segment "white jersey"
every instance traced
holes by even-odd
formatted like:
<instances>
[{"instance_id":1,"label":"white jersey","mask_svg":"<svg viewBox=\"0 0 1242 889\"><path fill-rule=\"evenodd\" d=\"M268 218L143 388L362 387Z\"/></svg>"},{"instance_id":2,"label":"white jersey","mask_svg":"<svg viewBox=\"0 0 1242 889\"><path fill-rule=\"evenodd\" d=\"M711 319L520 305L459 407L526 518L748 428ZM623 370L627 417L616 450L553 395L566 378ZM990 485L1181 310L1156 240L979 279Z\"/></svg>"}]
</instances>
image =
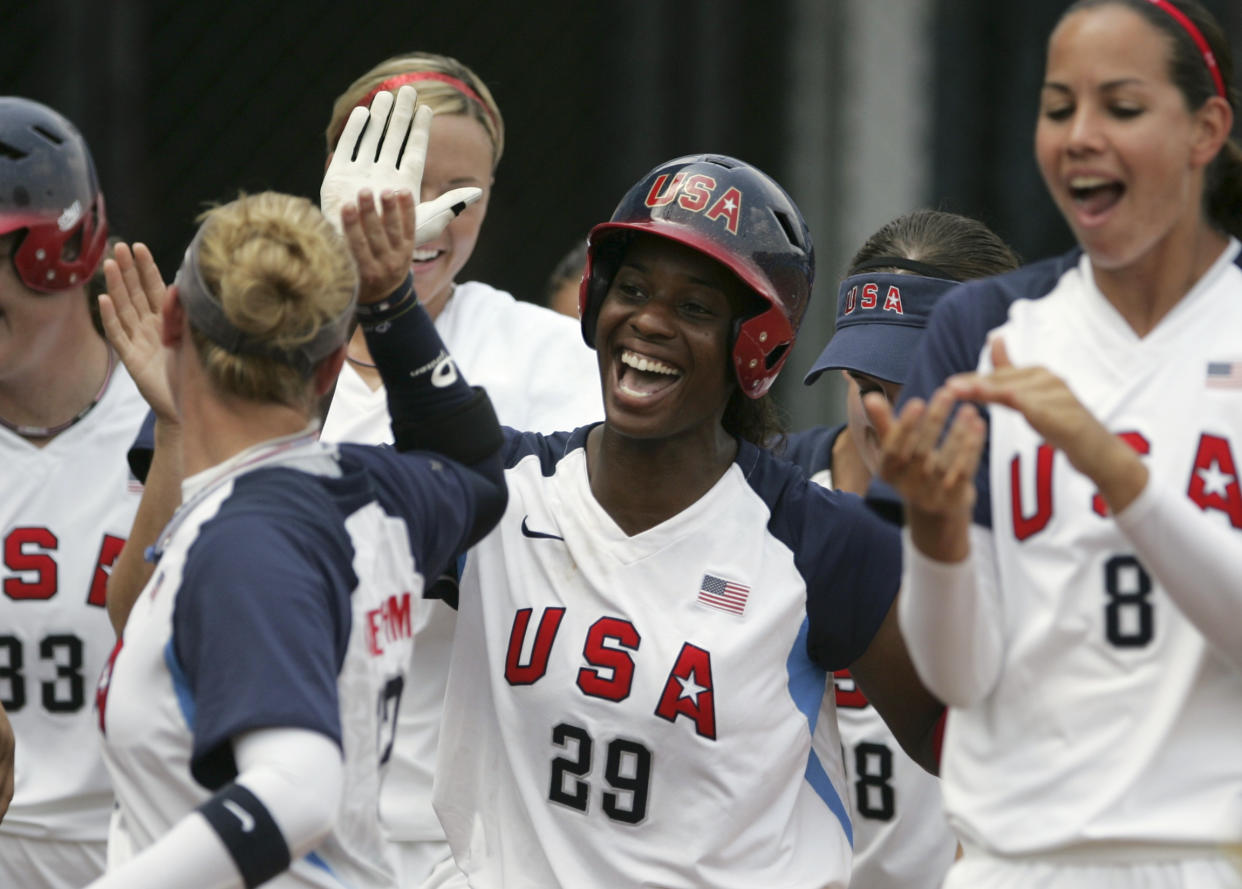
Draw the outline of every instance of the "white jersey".
<instances>
[{"instance_id":1,"label":"white jersey","mask_svg":"<svg viewBox=\"0 0 1242 889\"><path fill-rule=\"evenodd\" d=\"M327 445L302 435L261 444L184 482L184 502L157 545L160 556L155 573L134 605L109 671L101 678L98 704L108 766L115 782L122 832L136 855L236 776L231 739L251 729L287 725L317 731L340 742L343 750L346 789L333 831L323 843L265 886L377 889L396 885L377 805L383 763L389 758L412 645L414 604L422 594L425 573L434 576L461 548L474 520L470 484L458 466L422 453L401 454L389 448Z\"/></svg>"},{"instance_id":2,"label":"white jersey","mask_svg":"<svg viewBox=\"0 0 1242 889\"><path fill-rule=\"evenodd\" d=\"M950 712L941 772L947 810L964 843L998 855L1033 855L1102 846L1195 846L1208 849L1242 842L1242 672L1212 648L1144 567L1085 477L1042 441L1017 412L995 407L990 410L990 451L982 473L977 522L991 529L1005 658L996 685L978 705ZM1242 457L1242 275L1236 242L1147 337L1139 338L1096 288L1088 258L1061 265L1050 287L1043 285L1051 264L963 287L953 312L1008 301L1009 321L998 329L1014 366L1043 365L1064 379L1090 411L1141 453L1153 479L1172 480L1202 512L1202 521L1242 530L1242 497L1238 475ZM969 345L987 366L982 335ZM951 340L962 326L942 326L939 335Z\"/></svg>"},{"instance_id":3,"label":"white jersey","mask_svg":"<svg viewBox=\"0 0 1242 889\"><path fill-rule=\"evenodd\" d=\"M550 437L510 434L505 453L510 500L502 522L467 554L436 780L435 803L456 859L475 889L509 889L659 886L663 889L844 887L849 876L851 824L843 797L844 773L825 671L848 665L865 649L895 597L900 559L895 532L868 513L857 497L826 491L806 481L800 470L749 444L741 443L736 461L701 500L656 527L628 537L604 511L590 492L582 430Z\"/></svg>"},{"instance_id":4,"label":"white jersey","mask_svg":"<svg viewBox=\"0 0 1242 889\"><path fill-rule=\"evenodd\" d=\"M516 428L547 432L570 429L604 416L596 355L585 345L577 322L476 281L457 285L434 325L467 380L486 390L501 423ZM430 803L442 705L457 612L441 601L430 599L422 601L412 673L416 677L401 704L397 742L381 800L385 824L395 840L443 840L443 834ZM341 372L322 434L323 440L380 443L393 441L384 388L373 391L347 362Z\"/></svg>"},{"instance_id":5,"label":"white jersey","mask_svg":"<svg viewBox=\"0 0 1242 889\"><path fill-rule=\"evenodd\" d=\"M0 464L4 469L0 516L4 564L1 573L4 596L0 598L0 694L14 730L17 746L14 799L0 827L0 833L32 838L100 842L106 839L112 800L111 786L100 753L90 694L116 640L104 606L108 573L129 533L142 489L127 469L126 454L148 408L122 366L116 366L103 398L82 420L39 448L7 429L0 429Z\"/></svg>"},{"instance_id":6,"label":"white jersey","mask_svg":"<svg viewBox=\"0 0 1242 889\"><path fill-rule=\"evenodd\" d=\"M954 860L958 843L945 816L939 780L907 756L883 719L858 688L848 670L838 670L834 676L836 715L845 754L845 765L854 825L854 853L850 889L938 889ZM804 469L812 481L832 489L831 448L844 429L843 425L810 429L790 436L785 457Z\"/></svg>"}]
</instances>

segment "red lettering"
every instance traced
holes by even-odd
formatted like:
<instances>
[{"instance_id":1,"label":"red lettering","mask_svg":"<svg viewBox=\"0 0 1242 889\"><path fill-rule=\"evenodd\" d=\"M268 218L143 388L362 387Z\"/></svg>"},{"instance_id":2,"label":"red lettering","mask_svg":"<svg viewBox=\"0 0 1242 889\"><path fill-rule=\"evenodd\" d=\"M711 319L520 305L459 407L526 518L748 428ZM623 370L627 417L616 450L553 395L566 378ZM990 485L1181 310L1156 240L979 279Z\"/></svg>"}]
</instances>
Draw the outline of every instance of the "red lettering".
<instances>
[{"instance_id":1,"label":"red lettering","mask_svg":"<svg viewBox=\"0 0 1242 889\"><path fill-rule=\"evenodd\" d=\"M566 609L562 607L545 609L541 617L528 664L521 664L520 659L532 611L529 607L516 612L507 652L505 674L507 681L512 685L527 685L535 683L545 674L551 649Z\"/></svg>"},{"instance_id":2,"label":"red lettering","mask_svg":"<svg viewBox=\"0 0 1242 889\"><path fill-rule=\"evenodd\" d=\"M654 182L645 200L646 206L651 207L664 206L672 202L678 191L685 176L685 172L678 172L673 177L668 188L663 194L659 193L668 179L668 174L661 174Z\"/></svg>"},{"instance_id":3,"label":"red lettering","mask_svg":"<svg viewBox=\"0 0 1242 889\"><path fill-rule=\"evenodd\" d=\"M714 695L709 652L685 642L668 678L654 715L674 723L679 715L687 716L695 723L696 731L700 736L716 740L716 727L714 709Z\"/></svg>"},{"instance_id":4,"label":"red lettering","mask_svg":"<svg viewBox=\"0 0 1242 889\"><path fill-rule=\"evenodd\" d=\"M859 688L848 669L842 669L834 672L835 701L837 707L847 709L864 709L869 705L865 696Z\"/></svg>"},{"instance_id":5,"label":"red lettering","mask_svg":"<svg viewBox=\"0 0 1242 889\"><path fill-rule=\"evenodd\" d=\"M4 543L4 563L13 572L34 572L35 578L11 577L5 579L3 585L4 593L14 600L48 599L57 593L58 571L56 561L50 553L57 549L58 539L49 529L40 527L17 527L10 532ZM44 552L27 552L27 545L43 548Z\"/></svg>"},{"instance_id":6,"label":"red lettering","mask_svg":"<svg viewBox=\"0 0 1242 889\"><path fill-rule=\"evenodd\" d=\"M886 294L883 310L895 312L900 315L904 314L900 291L896 286L890 285Z\"/></svg>"},{"instance_id":7,"label":"red lettering","mask_svg":"<svg viewBox=\"0 0 1242 889\"><path fill-rule=\"evenodd\" d=\"M868 283L863 286L862 297L860 303L860 308L865 309L874 309L878 302L878 286L874 283Z\"/></svg>"},{"instance_id":8,"label":"red lettering","mask_svg":"<svg viewBox=\"0 0 1242 889\"><path fill-rule=\"evenodd\" d=\"M590 629L584 647L584 658L594 669L585 667L579 670L577 680L578 687L587 695L614 701L624 700L630 694L635 663L627 652L637 651L641 640L638 633L631 623L621 619L605 617L595 622ZM607 643L615 643L620 647L613 647Z\"/></svg>"},{"instance_id":9,"label":"red lettering","mask_svg":"<svg viewBox=\"0 0 1242 889\"><path fill-rule=\"evenodd\" d=\"M1020 455L1015 455L1011 462L1011 492L1012 514L1015 538L1020 541L1027 539L1045 528L1050 520L1053 512L1052 486L1053 448L1045 443L1038 446L1036 457L1036 510L1031 516L1025 516L1022 505Z\"/></svg>"},{"instance_id":10,"label":"red lettering","mask_svg":"<svg viewBox=\"0 0 1242 889\"><path fill-rule=\"evenodd\" d=\"M706 219L713 220L722 217L726 220L726 227L730 233L736 235L738 231L742 199L741 192L735 187L730 187L712 206L706 213Z\"/></svg>"},{"instance_id":11,"label":"red lettering","mask_svg":"<svg viewBox=\"0 0 1242 889\"><path fill-rule=\"evenodd\" d=\"M1141 433L1133 431L1118 433L1119 438L1126 442L1131 448L1141 455L1146 455L1150 453L1150 444ZM1097 493L1092 497L1092 509L1098 516L1105 517L1109 515L1109 510L1101 495Z\"/></svg>"},{"instance_id":12,"label":"red lettering","mask_svg":"<svg viewBox=\"0 0 1242 889\"><path fill-rule=\"evenodd\" d=\"M382 624L382 609L372 609L367 612L367 621L366 634L369 653L373 655L381 655L383 650L379 643L379 634Z\"/></svg>"},{"instance_id":13,"label":"red lettering","mask_svg":"<svg viewBox=\"0 0 1242 889\"><path fill-rule=\"evenodd\" d=\"M847 292L844 314L848 315L853 313L857 307L857 301L858 287L855 285Z\"/></svg>"},{"instance_id":14,"label":"red lettering","mask_svg":"<svg viewBox=\"0 0 1242 889\"><path fill-rule=\"evenodd\" d=\"M123 548L125 539L105 533L102 543L91 585L87 599L87 604L98 607L104 607L106 603L107 584L111 573L111 569Z\"/></svg>"},{"instance_id":15,"label":"red lettering","mask_svg":"<svg viewBox=\"0 0 1242 889\"><path fill-rule=\"evenodd\" d=\"M412 637L411 604L411 593L405 592L400 597L390 596L386 605L386 618L388 637L393 640Z\"/></svg>"},{"instance_id":16,"label":"red lettering","mask_svg":"<svg viewBox=\"0 0 1242 889\"><path fill-rule=\"evenodd\" d=\"M699 212L706 206L716 185L716 181L712 178L701 174L696 174L688 178L677 201L681 207L692 212Z\"/></svg>"},{"instance_id":17,"label":"red lettering","mask_svg":"<svg viewBox=\"0 0 1242 889\"><path fill-rule=\"evenodd\" d=\"M1187 496L1204 511L1217 510L1227 515L1233 527L1242 529L1242 498L1236 465L1227 438L1205 433L1201 435L1190 477Z\"/></svg>"}]
</instances>

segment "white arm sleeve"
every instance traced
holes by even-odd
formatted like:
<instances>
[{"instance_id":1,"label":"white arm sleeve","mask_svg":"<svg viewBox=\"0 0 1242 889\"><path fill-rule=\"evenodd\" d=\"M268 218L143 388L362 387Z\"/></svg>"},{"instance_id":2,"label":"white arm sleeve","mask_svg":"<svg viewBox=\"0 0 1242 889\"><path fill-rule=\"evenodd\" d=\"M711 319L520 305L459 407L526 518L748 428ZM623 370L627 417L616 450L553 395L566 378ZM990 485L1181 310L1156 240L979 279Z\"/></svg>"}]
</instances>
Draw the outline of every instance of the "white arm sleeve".
<instances>
[{"instance_id":1,"label":"white arm sleeve","mask_svg":"<svg viewBox=\"0 0 1242 889\"><path fill-rule=\"evenodd\" d=\"M1158 484L1153 477L1139 497L1115 518L1118 527L1134 545L1143 565L1155 576L1184 615L1222 655L1237 667L1242 668L1242 538L1237 530L1223 523L1206 520L1203 512L1183 495Z\"/></svg>"},{"instance_id":2,"label":"white arm sleeve","mask_svg":"<svg viewBox=\"0 0 1242 889\"><path fill-rule=\"evenodd\" d=\"M278 728L253 731L234 739L234 754L239 773L235 783L243 785L261 801L283 834L293 861L312 850L333 826L342 792L343 772L340 749L333 740L317 732L302 729ZM88 889L244 889L243 878L220 837L201 814L194 810L151 846L89 885Z\"/></svg>"},{"instance_id":3,"label":"white arm sleeve","mask_svg":"<svg viewBox=\"0 0 1242 889\"><path fill-rule=\"evenodd\" d=\"M930 559L914 546L908 529L903 529L902 591L898 599L898 621L916 671L928 689L947 705L967 708L985 697L998 679L1003 661L1003 629L990 531L972 525L970 555L959 563L944 563Z\"/></svg>"}]
</instances>

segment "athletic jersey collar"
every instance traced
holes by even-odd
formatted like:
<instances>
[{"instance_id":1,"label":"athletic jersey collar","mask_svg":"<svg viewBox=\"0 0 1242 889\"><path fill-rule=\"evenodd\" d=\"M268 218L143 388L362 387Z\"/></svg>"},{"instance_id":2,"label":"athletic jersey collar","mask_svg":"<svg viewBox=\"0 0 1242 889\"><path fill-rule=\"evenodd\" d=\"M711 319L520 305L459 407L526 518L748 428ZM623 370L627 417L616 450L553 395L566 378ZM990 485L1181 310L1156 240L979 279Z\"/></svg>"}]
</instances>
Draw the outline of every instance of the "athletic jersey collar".
<instances>
[{"instance_id":1,"label":"athletic jersey collar","mask_svg":"<svg viewBox=\"0 0 1242 889\"><path fill-rule=\"evenodd\" d=\"M1079 259L1078 268L1085 294L1089 297L1087 306L1107 330L1111 330L1130 343L1159 343L1171 336L1166 332L1180 327L1181 319L1194 315L1194 306L1212 289L1219 278L1238 260L1242 245L1236 238L1230 236L1228 244L1212 264L1147 336L1139 338L1117 310L1099 289L1095 281L1092 263L1087 253L1083 252Z\"/></svg>"},{"instance_id":2,"label":"athletic jersey collar","mask_svg":"<svg viewBox=\"0 0 1242 889\"><path fill-rule=\"evenodd\" d=\"M304 429L295 433L261 442L242 451L225 461L182 480L182 502L155 544L145 552L146 560L153 563L159 560L181 523L214 491L226 483L247 472L259 468L305 461L309 457L323 456L335 452L335 446L317 442L319 420L312 420ZM307 454L307 445L319 444L312 454Z\"/></svg>"}]
</instances>

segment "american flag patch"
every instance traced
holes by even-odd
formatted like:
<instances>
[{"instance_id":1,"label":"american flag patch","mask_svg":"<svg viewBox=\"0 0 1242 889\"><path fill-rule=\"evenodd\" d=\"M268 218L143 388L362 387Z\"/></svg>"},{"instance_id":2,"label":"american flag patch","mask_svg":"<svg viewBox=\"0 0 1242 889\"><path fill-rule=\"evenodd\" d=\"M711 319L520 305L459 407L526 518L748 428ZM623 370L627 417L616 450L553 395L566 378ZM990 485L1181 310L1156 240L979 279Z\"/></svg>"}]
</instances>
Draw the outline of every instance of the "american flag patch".
<instances>
[{"instance_id":1,"label":"american flag patch","mask_svg":"<svg viewBox=\"0 0 1242 889\"><path fill-rule=\"evenodd\" d=\"M705 606L739 615L745 611L750 587L709 574L704 574L696 600Z\"/></svg>"},{"instance_id":2,"label":"american flag patch","mask_svg":"<svg viewBox=\"0 0 1242 889\"><path fill-rule=\"evenodd\" d=\"M1213 361L1207 363L1206 385L1210 388L1242 388L1242 361Z\"/></svg>"}]
</instances>

